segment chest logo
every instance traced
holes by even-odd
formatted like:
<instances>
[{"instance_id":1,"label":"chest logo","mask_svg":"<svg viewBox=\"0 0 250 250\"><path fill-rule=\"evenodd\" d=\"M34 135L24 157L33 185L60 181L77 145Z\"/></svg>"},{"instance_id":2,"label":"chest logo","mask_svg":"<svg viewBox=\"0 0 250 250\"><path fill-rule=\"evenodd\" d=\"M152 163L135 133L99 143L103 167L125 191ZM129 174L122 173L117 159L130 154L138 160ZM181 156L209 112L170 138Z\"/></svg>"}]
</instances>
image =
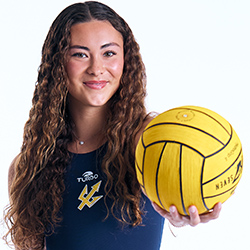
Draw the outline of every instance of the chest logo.
<instances>
[{"instance_id":1,"label":"chest logo","mask_svg":"<svg viewBox=\"0 0 250 250\"><path fill-rule=\"evenodd\" d=\"M84 173L83 172L82 177L77 178L77 182L86 182L94 180L98 178L98 174L94 174L92 171L88 171Z\"/></svg>"},{"instance_id":2,"label":"chest logo","mask_svg":"<svg viewBox=\"0 0 250 250\"><path fill-rule=\"evenodd\" d=\"M99 200L103 197L103 195L99 196L92 196L97 192L99 192L100 186L102 181L99 181L99 182L92 186L92 188L90 192L88 194L88 185L86 184L84 188L78 198L81 202L82 201L80 205L78 207L79 210L82 210L86 204L89 208L90 208Z\"/></svg>"}]
</instances>

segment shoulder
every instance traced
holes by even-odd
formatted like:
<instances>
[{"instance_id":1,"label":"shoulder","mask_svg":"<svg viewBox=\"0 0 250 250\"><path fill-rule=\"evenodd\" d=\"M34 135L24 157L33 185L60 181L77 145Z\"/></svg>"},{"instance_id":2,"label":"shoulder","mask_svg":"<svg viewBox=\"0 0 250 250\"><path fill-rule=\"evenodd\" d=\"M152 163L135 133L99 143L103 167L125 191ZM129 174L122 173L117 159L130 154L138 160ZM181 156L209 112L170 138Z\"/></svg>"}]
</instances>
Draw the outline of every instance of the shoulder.
<instances>
[{"instance_id":1,"label":"shoulder","mask_svg":"<svg viewBox=\"0 0 250 250\"><path fill-rule=\"evenodd\" d=\"M142 126L138 132L135 139L135 145L137 146L139 140L141 135L142 134L144 130L147 126L158 114L159 113L151 113L147 115L144 121Z\"/></svg>"},{"instance_id":2,"label":"shoulder","mask_svg":"<svg viewBox=\"0 0 250 250\"><path fill-rule=\"evenodd\" d=\"M8 190L10 194L10 188L14 179L15 175L15 167L19 159L19 155L17 156L16 156L12 162L11 162L8 173Z\"/></svg>"}]
</instances>

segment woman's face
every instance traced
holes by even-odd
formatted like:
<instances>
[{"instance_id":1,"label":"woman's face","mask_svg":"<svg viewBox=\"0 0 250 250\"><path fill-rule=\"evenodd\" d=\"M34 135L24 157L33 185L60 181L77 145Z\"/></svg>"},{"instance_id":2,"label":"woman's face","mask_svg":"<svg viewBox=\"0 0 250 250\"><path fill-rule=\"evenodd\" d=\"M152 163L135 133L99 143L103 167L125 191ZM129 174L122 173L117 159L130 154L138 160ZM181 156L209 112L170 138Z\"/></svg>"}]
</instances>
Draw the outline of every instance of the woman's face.
<instances>
[{"instance_id":1,"label":"woman's face","mask_svg":"<svg viewBox=\"0 0 250 250\"><path fill-rule=\"evenodd\" d=\"M105 105L118 89L123 71L124 61L123 38L121 34L107 21L98 21L94 20L89 22L76 24L71 27L71 39L70 48L67 57L66 70L68 77L68 86L69 96L71 103L74 102L78 105L91 106L96 107Z\"/></svg>"}]
</instances>

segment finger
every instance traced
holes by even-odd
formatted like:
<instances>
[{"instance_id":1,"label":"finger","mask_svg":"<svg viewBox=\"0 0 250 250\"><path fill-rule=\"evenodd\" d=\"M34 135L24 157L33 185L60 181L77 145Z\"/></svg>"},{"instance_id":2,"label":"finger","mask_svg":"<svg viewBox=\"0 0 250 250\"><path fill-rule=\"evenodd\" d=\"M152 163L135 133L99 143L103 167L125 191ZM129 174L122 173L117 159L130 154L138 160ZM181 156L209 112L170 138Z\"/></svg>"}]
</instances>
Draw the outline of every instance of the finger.
<instances>
[{"instance_id":1,"label":"finger","mask_svg":"<svg viewBox=\"0 0 250 250\"><path fill-rule=\"evenodd\" d=\"M205 223L211 220L217 219L219 216L222 208L222 204L221 203L217 203L214 207L212 212L210 212L206 214L200 216L201 218L201 222L204 223Z\"/></svg>"},{"instance_id":2,"label":"finger","mask_svg":"<svg viewBox=\"0 0 250 250\"><path fill-rule=\"evenodd\" d=\"M171 206L169 210L171 211L169 212L167 211L158 206L156 203L152 202L152 205L156 212L157 212L163 217L167 219L173 226L177 227L181 227L188 224L188 219L184 217L179 214L177 208L175 206Z\"/></svg>"},{"instance_id":3,"label":"finger","mask_svg":"<svg viewBox=\"0 0 250 250\"><path fill-rule=\"evenodd\" d=\"M182 217L179 213L176 207L172 205L171 207L170 205L169 211L170 209L170 214L173 220L177 221L181 221L182 219Z\"/></svg>"},{"instance_id":4,"label":"finger","mask_svg":"<svg viewBox=\"0 0 250 250\"><path fill-rule=\"evenodd\" d=\"M157 203L152 202L152 205L156 212L158 212L162 217L170 219L169 218L171 217L169 212L163 209L156 204Z\"/></svg>"},{"instance_id":5,"label":"finger","mask_svg":"<svg viewBox=\"0 0 250 250\"><path fill-rule=\"evenodd\" d=\"M188 210L189 210L190 218L190 220L189 224L194 227L194 226L198 225L201 221L201 219L197 209L195 206L190 206Z\"/></svg>"},{"instance_id":6,"label":"finger","mask_svg":"<svg viewBox=\"0 0 250 250\"><path fill-rule=\"evenodd\" d=\"M219 216L222 208L222 204L220 202L216 204L213 210L212 215L212 219L217 219Z\"/></svg>"},{"instance_id":7,"label":"finger","mask_svg":"<svg viewBox=\"0 0 250 250\"><path fill-rule=\"evenodd\" d=\"M189 224L189 218L185 216L180 215L176 207L172 205L172 207L171 205L169 209L170 211L170 216L171 216L169 220L171 224L175 226L176 227L182 227Z\"/></svg>"}]
</instances>

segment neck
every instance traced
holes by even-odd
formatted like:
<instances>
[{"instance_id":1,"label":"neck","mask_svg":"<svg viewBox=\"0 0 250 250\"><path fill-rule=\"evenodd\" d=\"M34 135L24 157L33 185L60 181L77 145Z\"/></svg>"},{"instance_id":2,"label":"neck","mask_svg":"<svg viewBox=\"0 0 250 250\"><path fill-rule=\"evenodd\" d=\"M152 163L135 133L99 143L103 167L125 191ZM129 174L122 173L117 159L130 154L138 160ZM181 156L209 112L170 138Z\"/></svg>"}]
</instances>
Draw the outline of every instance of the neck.
<instances>
[{"instance_id":1,"label":"neck","mask_svg":"<svg viewBox=\"0 0 250 250\"><path fill-rule=\"evenodd\" d=\"M68 149L72 152L77 153L85 153L90 152L100 147L105 141L105 136L104 131L106 123L106 107L87 107L89 108L74 109L70 111L73 122L73 141L69 145ZM83 144L79 143L80 141L84 142Z\"/></svg>"}]
</instances>

